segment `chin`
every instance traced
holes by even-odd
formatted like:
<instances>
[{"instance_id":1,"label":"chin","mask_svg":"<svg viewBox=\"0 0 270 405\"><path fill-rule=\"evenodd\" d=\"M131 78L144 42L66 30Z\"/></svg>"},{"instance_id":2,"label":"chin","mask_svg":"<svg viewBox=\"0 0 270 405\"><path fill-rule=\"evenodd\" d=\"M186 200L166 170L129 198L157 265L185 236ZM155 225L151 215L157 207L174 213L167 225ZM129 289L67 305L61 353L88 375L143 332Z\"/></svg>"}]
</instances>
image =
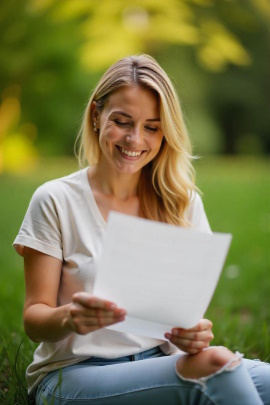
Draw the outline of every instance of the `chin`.
<instances>
[{"instance_id":1,"label":"chin","mask_svg":"<svg viewBox=\"0 0 270 405\"><path fill-rule=\"evenodd\" d=\"M117 163L115 167L119 173L128 174L135 174L141 171L144 165L140 166L136 166L127 164L121 164Z\"/></svg>"}]
</instances>

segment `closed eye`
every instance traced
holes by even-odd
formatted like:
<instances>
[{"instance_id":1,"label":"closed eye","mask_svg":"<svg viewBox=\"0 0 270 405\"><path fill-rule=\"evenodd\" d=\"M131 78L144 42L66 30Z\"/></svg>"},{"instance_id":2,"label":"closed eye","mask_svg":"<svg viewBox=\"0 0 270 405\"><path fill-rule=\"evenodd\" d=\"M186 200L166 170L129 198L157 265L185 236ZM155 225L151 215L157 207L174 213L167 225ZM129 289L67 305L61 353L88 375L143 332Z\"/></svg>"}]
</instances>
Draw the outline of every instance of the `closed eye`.
<instances>
[{"instance_id":1,"label":"closed eye","mask_svg":"<svg viewBox=\"0 0 270 405\"><path fill-rule=\"evenodd\" d=\"M157 132L159 128L157 127L153 127L145 126L145 129L151 132Z\"/></svg>"},{"instance_id":2,"label":"closed eye","mask_svg":"<svg viewBox=\"0 0 270 405\"><path fill-rule=\"evenodd\" d=\"M117 120L115 118L114 122L115 122L117 126L124 127L129 127L131 124L130 123L126 121L123 121Z\"/></svg>"}]
</instances>

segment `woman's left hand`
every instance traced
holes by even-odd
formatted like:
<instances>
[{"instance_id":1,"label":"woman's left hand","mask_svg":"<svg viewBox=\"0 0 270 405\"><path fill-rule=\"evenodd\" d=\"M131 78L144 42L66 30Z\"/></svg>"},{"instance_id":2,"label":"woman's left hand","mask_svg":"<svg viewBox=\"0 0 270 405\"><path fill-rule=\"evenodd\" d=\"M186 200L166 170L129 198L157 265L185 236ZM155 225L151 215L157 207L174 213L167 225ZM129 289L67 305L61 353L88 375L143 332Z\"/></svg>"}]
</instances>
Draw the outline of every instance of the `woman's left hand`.
<instances>
[{"instance_id":1,"label":"woman's left hand","mask_svg":"<svg viewBox=\"0 0 270 405\"><path fill-rule=\"evenodd\" d=\"M212 322L206 319L201 319L199 323L194 327L190 329L185 329L176 327L172 329L171 333L165 333L165 337L172 343L180 349L185 352L189 354L196 354L209 346L210 341L214 338L212 331Z\"/></svg>"}]
</instances>

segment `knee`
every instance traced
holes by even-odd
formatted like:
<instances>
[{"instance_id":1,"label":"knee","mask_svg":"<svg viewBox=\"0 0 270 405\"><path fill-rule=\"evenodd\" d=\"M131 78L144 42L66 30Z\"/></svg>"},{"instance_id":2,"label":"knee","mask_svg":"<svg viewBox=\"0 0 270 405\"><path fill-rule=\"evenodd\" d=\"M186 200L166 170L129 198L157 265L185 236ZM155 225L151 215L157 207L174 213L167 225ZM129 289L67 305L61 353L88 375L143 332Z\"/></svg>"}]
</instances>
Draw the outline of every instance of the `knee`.
<instances>
[{"instance_id":1,"label":"knee","mask_svg":"<svg viewBox=\"0 0 270 405\"><path fill-rule=\"evenodd\" d=\"M207 360L209 363L210 367L215 368L213 369L218 370L223 367L228 363L234 358L235 358L235 354L233 353L228 349L224 347L220 346L221 347L214 347L209 350L205 351L207 352Z\"/></svg>"},{"instance_id":2,"label":"knee","mask_svg":"<svg viewBox=\"0 0 270 405\"><path fill-rule=\"evenodd\" d=\"M233 367L240 361L231 351L224 347L214 347L208 350L205 350L195 355L189 355L181 357L178 361L176 365L176 369L179 375L185 378L196 379L208 376L215 373L227 364L228 364L228 368Z\"/></svg>"}]
</instances>

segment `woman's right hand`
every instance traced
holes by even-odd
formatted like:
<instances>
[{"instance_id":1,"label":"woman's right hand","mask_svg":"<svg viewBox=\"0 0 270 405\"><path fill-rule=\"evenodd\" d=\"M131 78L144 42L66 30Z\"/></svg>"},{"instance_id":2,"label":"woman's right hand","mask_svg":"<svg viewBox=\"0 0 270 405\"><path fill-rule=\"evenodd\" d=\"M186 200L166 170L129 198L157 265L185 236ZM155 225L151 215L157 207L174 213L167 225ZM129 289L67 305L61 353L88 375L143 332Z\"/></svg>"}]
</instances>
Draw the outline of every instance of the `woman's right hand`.
<instances>
[{"instance_id":1,"label":"woman's right hand","mask_svg":"<svg viewBox=\"0 0 270 405\"><path fill-rule=\"evenodd\" d=\"M119 308L113 303L96 297L84 292L74 293L72 298L72 302L69 307L66 316L63 321L62 326L71 330L81 335L83 335L105 327L125 320L126 310Z\"/></svg>"}]
</instances>

